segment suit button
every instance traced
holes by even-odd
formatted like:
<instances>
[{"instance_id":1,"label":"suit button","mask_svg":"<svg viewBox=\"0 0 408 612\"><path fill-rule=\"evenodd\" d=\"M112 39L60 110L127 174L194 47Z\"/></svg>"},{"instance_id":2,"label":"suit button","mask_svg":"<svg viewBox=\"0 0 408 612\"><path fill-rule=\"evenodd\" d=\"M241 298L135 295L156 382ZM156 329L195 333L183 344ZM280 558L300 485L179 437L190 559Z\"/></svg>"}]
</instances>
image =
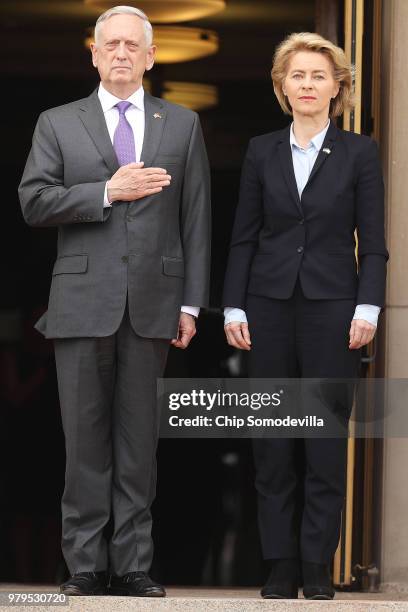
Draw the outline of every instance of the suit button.
<instances>
[{"instance_id":1,"label":"suit button","mask_svg":"<svg viewBox=\"0 0 408 612\"><path fill-rule=\"evenodd\" d=\"M128 263L128 256L122 256L121 260L122 260L123 263Z\"/></svg>"},{"instance_id":2,"label":"suit button","mask_svg":"<svg viewBox=\"0 0 408 612\"><path fill-rule=\"evenodd\" d=\"M297 252L300 253L302 253L304 249L304 247L300 246L297 248Z\"/></svg>"},{"instance_id":3,"label":"suit button","mask_svg":"<svg viewBox=\"0 0 408 612\"><path fill-rule=\"evenodd\" d=\"M304 218L300 219L298 223L300 224L298 225L303 225L304 223L304 219L302 219Z\"/></svg>"}]
</instances>

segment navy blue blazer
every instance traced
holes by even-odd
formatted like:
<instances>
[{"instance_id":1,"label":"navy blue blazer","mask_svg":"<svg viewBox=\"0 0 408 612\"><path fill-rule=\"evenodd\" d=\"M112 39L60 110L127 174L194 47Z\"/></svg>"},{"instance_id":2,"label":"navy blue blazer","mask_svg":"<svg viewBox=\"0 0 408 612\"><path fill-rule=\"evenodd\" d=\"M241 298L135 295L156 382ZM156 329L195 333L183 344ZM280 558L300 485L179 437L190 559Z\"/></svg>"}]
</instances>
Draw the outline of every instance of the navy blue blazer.
<instances>
[{"instance_id":1,"label":"navy blue blazer","mask_svg":"<svg viewBox=\"0 0 408 612\"><path fill-rule=\"evenodd\" d=\"M301 198L298 194L290 144L290 127L251 139L242 170L239 202L236 213L226 274L223 297L223 305L245 309L247 293L285 300L291 296L298 276L305 296L310 299L355 299L357 304L384 305L387 253L384 235L384 191L381 167L376 143L368 137L340 130L331 121L325 139ZM358 262L355 256L355 229L358 235Z\"/></svg>"}]
</instances>

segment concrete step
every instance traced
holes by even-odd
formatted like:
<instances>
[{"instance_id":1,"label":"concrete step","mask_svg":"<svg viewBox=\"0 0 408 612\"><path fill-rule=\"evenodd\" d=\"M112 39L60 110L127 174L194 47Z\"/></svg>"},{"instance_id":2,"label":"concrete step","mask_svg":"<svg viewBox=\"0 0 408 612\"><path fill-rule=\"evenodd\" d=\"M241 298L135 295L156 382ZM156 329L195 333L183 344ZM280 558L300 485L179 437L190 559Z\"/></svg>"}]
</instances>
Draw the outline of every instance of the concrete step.
<instances>
[{"instance_id":1,"label":"concrete step","mask_svg":"<svg viewBox=\"0 0 408 612\"><path fill-rule=\"evenodd\" d=\"M401 594L378 593L374 594L362 593L337 593L334 601L306 601L299 592L299 600L262 600L257 589L233 589L223 588L213 589L191 588L167 588L168 596L164 598L151 599L147 598L105 597L70 597L68 605L51 606L41 604L33 606L27 605L19 605L7 606L4 597L8 592L43 593L57 593L56 588L36 585L3 585L0 588L1 599L0 612L11 612L12 609L26 612L30 610L38 612L55 610L85 612L191 612L336 612L408 612L408 595Z\"/></svg>"}]
</instances>

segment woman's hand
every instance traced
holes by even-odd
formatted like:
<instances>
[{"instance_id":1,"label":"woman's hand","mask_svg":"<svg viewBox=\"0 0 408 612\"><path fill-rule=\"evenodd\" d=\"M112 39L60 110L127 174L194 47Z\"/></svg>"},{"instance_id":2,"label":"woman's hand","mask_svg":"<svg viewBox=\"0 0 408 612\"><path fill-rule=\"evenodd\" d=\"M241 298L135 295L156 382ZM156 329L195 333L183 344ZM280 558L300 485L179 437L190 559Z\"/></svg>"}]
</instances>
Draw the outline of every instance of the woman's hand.
<instances>
[{"instance_id":1,"label":"woman's hand","mask_svg":"<svg viewBox=\"0 0 408 612\"><path fill-rule=\"evenodd\" d=\"M249 351L251 348L251 342L250 337L249 328L247 323L237 322L233 321L224 326L224 328L228 344L236 348Z\"/></svg>"},{"instance_id":2,"label":"woman's hand","mask_svg":"<svg viewBox=\"0 0 408 612\"><path fill-rule=\"evenodd\" d=\"M350 335L349 349L359 349L364 346L371 342L375 335L377 327L373 325L363 319L353 319L351 323L350 332L349 337Z\"/></svg>"}]
</instances>

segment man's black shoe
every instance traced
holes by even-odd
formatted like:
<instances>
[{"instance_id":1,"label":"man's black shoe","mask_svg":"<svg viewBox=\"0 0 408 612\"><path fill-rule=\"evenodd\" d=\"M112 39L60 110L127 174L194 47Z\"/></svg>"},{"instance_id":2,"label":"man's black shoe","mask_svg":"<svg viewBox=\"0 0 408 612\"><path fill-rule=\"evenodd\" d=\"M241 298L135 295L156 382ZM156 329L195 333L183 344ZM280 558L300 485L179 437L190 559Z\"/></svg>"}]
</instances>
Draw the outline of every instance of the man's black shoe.
<instances>
[{"instance_id":1,"label":"man's black shoe","mask_svg":"<svg viewBox=\"0 0 408 612\"><path fill-rule=\"evenodd\" d=\"M100 571L98 572L80 572L75 574L60 586L60 592L68 596L87 596L106 595L107 575L105 571Z\"/></svg>"},{"instance_id":2,"label":"man's black shoe","mask_svg":"<svg viewBox=\"0 0 408 612\"><path fill-rule=\"evenodd\" d=\"M329 569L328 565L309 562L302 562L303 580L303 591L305 598L315 600L325 600L334 599L335 591L332 586Z\"/></svg>"},{"instance_id":3,"label":"man's black shoe","mask_svg":"<svg viewBox=\"0 0 408 612\"><path fill-rule=\"evenodd\" d=\"M271 571L267 581L261 591L262 597L266 599L294 599L298 598L298 559L274 559L272 562Z\"/></svg>"},{"instance_id":4,"label":"man's black shoe","mask_svg":"<svg viewBox=\"0 0 408 612\"><path fill-rule=\"evenodd\" d=\"M165 597L166 593L165 588L161 585L155 582L149 577L147 573L140 571L135 572L130 572L121 577L112 575L111 578L109 590L109 594L115 596L153 597Z\"/></svg>"}]
</instances>

